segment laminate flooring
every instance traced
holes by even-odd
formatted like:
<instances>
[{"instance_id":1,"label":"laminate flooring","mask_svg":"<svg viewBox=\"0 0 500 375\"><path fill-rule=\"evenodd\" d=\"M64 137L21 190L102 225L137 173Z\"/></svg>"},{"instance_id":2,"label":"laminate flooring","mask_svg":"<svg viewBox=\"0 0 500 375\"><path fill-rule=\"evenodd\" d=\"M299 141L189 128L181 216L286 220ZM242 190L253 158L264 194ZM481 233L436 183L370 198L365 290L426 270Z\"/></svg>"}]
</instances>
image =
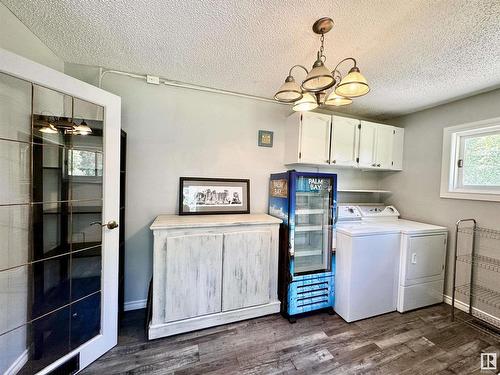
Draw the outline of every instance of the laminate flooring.
<instances>
[{"instance_id":1,"label":"laminate flooring","mask_svg":"<svg viewBox=\"0 0 500 375\"><path fill-rule=\"evenodd\" d=\"M500 341L459 321L450 322L450 306L442 304L402 314L395 312L348 324L337 315L320 313L299 319L296 324L292 324L277 314L151 341L146 340L144 324L144 309L126 313L119 339L119 345L106 354L81 373L84 374L155 374L383 374L492 374L496 372L480 371L480 352L497 352L500 359ZM464 313L457 311L458 317L466 317Z\"/></svg>"}]
</instances>

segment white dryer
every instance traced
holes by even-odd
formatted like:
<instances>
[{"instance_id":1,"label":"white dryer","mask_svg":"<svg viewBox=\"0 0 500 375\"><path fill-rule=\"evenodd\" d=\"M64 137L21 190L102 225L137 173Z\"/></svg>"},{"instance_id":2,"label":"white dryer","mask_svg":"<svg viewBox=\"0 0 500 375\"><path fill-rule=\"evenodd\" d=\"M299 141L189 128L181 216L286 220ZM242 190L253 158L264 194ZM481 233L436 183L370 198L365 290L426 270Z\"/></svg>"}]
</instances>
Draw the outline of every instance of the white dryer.
<instances>
[{"instance_id":1,"label":"white dryer","mask_svg":"<svg viewBox=\"0 0 500 375\"><path fill-rule=\"evenodd\" d=\"M444 276L444 268L447 232L446 228L407 220L399 219L399 213L394 206L376 205L340 205L336 237L335 311L342 317L349 322L397 310L401 312L441 302L443 298Z\"/></svg>"}]
</instances>

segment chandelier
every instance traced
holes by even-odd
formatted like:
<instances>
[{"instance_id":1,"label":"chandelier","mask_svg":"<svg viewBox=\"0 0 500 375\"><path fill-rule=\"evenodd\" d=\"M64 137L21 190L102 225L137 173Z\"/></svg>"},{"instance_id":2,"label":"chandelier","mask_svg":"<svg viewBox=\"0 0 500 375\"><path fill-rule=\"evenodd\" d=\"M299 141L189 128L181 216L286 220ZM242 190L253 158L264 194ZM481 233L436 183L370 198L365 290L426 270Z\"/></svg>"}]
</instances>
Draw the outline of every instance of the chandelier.
<instances>
[{"instance_id":1,"label":"chandelier","mask_svg":"<svg viewBox=\"0 0 500 375\"><path fill-rule=\"evenodd\" d=\"M362 96L366 94L370 91L366 78L360 72L355 59L351 57L345 58L338 63L332 71L325 66L326 57L324 54L324 34L328 33L333 27L333 19L325 17L318 20L314 23L312 28L314 32L320 36L321 45L317 55L317 59L309 72L303 65L295 65L291 67L289 73L284 82L274 96L275 100L285 103L293 103L293 111L307 111L312 110L323 104L326 105L341 106L351 104L353 98ZM306 72L306 76L300 86L294 79L291 72L296 68L301 68ZM351 61L353 65L344 78L339 69L340 65L347 61Z\"/></svg>"}]
</instances>

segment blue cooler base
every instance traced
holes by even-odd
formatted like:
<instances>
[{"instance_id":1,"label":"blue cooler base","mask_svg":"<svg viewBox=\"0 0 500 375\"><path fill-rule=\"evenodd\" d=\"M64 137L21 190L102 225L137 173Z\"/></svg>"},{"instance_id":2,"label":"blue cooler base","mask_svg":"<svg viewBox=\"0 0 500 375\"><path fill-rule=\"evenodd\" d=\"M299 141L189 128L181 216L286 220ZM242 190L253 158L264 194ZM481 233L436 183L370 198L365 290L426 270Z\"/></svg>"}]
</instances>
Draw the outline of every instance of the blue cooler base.
<instances>
[{"instance_id":1,"label":"blue cooler base","mask_svg":"<svg viewBox=\"0 0 500 375\"><path fill-rule=\"evenodd\" d=\"M288 307L287 312L288 316L292 316L305 313L312 311L329 308L333 309L334 303L334 275L330 272L324 273L306 275L297 278L288 285Z\"/></svg>"}]
</instances>

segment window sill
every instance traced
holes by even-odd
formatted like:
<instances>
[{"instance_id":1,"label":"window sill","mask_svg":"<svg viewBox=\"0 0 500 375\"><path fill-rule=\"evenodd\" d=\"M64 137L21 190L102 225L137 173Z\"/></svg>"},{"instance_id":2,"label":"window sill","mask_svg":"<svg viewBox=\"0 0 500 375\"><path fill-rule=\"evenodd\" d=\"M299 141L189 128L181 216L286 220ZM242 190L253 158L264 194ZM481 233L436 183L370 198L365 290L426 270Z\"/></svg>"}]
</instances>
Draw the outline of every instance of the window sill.
<instances>
[{"instance_id":1,"label":"window sill","mask_svg":"<svg viewBox=\"0 0 500 375\"><path fill-rule=\"evenodd\" d=\"M455 199L474 200L500 202L500 194L494 194L488 193L490 194L475 192L465 192L447 191L443 192L443 190L440 194L440 198Z\"/></svg>"}]
</instances>

